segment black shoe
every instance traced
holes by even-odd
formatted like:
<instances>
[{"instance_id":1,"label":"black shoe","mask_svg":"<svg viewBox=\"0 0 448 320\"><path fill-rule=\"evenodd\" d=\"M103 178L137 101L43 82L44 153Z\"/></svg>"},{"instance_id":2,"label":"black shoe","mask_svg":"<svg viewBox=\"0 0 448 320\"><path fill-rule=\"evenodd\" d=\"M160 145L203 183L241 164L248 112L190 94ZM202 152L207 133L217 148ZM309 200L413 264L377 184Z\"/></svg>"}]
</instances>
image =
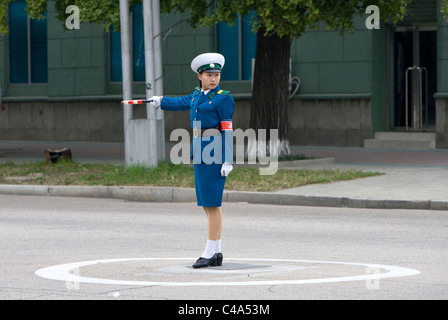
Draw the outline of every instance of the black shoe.
<instances>
[{"instance_id":1,"label":"black shoe","mask_svg":"<svg viewBox=\"0 0 448 320\"><path fill-rule=\"evenodd\" d=\"M214 256L209 259L208 259L201 257L191 266L194 268L201 268L210 266L217 265L217 254L214 255Z\"/></svg>"},{"instance_id":2,"label":"black shoe","mask_svg":"<svg viewBox=\"0 0 448 320\"><path fill-rule=\"evenodd\" d=\"M221 253L217 253L215 254L216 258L216 262L210 266L222 266L223 256L223 254Z\"/></svg>"}]
</instances>

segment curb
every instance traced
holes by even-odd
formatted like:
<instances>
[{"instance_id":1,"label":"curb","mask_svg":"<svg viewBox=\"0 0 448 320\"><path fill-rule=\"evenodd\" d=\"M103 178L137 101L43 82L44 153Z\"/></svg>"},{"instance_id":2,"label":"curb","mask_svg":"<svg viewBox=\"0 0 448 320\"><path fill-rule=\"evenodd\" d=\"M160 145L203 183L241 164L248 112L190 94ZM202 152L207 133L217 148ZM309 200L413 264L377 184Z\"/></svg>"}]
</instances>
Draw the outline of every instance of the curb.
<instances>
[{"instance_id":1,"label":"curb","mask_svg":"<svg viewBox=\"0 0 448 320\"><path fill-rule=\"evenodd\" d=\"M106 186L54 186L32 185L0 185L0 194L9 195L47 196L62 197L81 197L118 199L130 201L163 202L196 202L196 198L195 189L163 187ZM253 204L330 207L351 208L384 209L407 209L430 210L448 210L448 201L440 200L386 200L364 199L341 197L313 196L294 195L263 192L224 191L223 198L223 202L245 202Z\"/></svg>"}]
</instances>

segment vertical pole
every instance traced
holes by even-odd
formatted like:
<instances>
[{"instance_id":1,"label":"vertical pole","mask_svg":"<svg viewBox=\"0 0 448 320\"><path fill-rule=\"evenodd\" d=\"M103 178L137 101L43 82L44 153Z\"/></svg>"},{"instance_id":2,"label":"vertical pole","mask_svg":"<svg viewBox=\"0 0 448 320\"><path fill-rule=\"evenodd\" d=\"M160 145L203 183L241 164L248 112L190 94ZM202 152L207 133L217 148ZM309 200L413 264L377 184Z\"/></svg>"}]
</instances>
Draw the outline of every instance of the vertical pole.
<instances>
[{"instance_id":1,"label":"vertical pole","mask_svg":"<svg viewBox=\"0 0 448 320\"><path fill-rule=\"evenodd\" d=\"M421 98L421 70L418 66L420 65L420 30L418 26L413 29L413 55L414 69L412 73L413 85L412 83L413 116L413 131L421 131Z\"/></svg>"},{"instance_id":2,"label":"vertical pole","mask_svg":"<svg viewBox=\"0 0 448 320\"><path fill-rule=\"evenodd\" d=\"M154 86L155 88L154 75L154 49L153 16L152 0L143 0L143 9L144 31L145 53L145 62L146 68L145 72L146 80L146 98L148 99L155 95ZM147 104L147 114L149 129L149 166L157 166L158 159L157 136L157 131L156 112L155 108Z\"/></svg>"},{"instance_id":3,"label":"vertical pole","mask_svg":"<svg viewBox=\"0 0 448 320\"><path fill-rule=\"evenodd\" d=\"M154 70L155 92L155 96L163 96L163 81L162 58L162 47L160 21L160 0L152 0L153 8L153 18L154 50ZM162 109L158 108L156 111L157 133L158 159L161 160L165 159L165 141L164 118L164 114Z\"/></svg>"},{"instance_id":4,"label":"vertical pole","mask_svg":"<svg viewBox=\"0 0 448 320\"><path fill-rule=\"evenodd\" d=\"M427 68L422 68L422 72L423 70L425 74L425 87L424 91L425 95L425 128L429 127L428 126L428 119L429 115L428 114L429 110L428 99L428 77Z\"/></svg>"},{"instance_id":5,"label":"vertical pole","mask_svg":"<svg viewBox=\"0 0 448 320\"><path fill-rule=\"evenodd\" d=\"M414 66L412 75L413 75L412 97L413 115L413 131L417 132L421 131L421 123L422 97L422 76L420 67Z\"/></svg>"},{"instance_id":6,"label":"vertical pole","mask_svg":"<svg viewBox=\"0 0 448 320\"><path fill-rule=\"evenodd\" d=\"M132 100L132 82L133 74L132 61L130 37L130 23L129 0L120 0L120 17L121 39L122 70L123 100ZM130 123L133 118L133 112L132 105L123 105L124 132L125 154L125 164L129 165L131 161L131 154L130 149L132 141L129 132Z\"/></svg>"},{"instance_id":7,"label":"vertical pole","mask_svg":"<svg viewBox=\"0 0 448 320\"><path fill-rule=\"evenodd\" d=\"M405 115L406 131L408 131L409 124L408 123L408 112L409 114L408 106L409 102L408 93L409 88L407 87L409 86L408 81L409 70L412 70L412 68L410 67L406 69L405 76Z\"/></svg>"}]
</instances>

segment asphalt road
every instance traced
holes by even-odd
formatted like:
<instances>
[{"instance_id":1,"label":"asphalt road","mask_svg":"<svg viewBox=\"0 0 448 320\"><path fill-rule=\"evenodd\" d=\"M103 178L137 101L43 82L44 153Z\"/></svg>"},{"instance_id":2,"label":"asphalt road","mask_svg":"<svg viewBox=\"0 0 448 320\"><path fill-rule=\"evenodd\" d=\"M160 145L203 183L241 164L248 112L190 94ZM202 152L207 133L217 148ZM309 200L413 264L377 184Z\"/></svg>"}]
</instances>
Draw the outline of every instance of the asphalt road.
<instances>
[{"instance_id":1,"label":"asphalt road","mask_svg":"<svg viewBox=\"0 0 448 320\"><path fill-rule=\"evenodd\" d=\"M206 239L206 218L202 210L193 203L163 203L131 202L109 199L45 197L0 195L0 299L25 299L40 300L63 299L175 299L201 300L206 299L285 300L308 299L448 299L448 214L444 211L384 210L258 205L243 203L225 203L223 207L224 217L223 245L224 259L223 267L194 270L190 266L202 252ZM65 279L55 279L62 273L67 275Z\"/></svg>"}]
</instances>

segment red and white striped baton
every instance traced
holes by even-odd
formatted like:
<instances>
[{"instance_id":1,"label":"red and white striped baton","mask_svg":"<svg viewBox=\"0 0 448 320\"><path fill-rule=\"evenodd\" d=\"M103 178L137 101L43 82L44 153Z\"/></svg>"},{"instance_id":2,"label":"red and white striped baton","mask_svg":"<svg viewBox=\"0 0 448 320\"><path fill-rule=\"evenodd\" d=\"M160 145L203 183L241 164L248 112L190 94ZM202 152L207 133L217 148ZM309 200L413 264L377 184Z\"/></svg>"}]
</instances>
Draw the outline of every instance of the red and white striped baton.
<instances>
[{"instance_id":1,"label":"red and white striped baton","mask_svg":"<svg viewBox=\"0 0 448 320\"><path fill-rule=\"evenodd\" d=\"M154 100L149 99L146 99L142 100L125 100L120 103L126 105L139 104L143 104L153 102Z\"/></svg>"}]
</instances>

